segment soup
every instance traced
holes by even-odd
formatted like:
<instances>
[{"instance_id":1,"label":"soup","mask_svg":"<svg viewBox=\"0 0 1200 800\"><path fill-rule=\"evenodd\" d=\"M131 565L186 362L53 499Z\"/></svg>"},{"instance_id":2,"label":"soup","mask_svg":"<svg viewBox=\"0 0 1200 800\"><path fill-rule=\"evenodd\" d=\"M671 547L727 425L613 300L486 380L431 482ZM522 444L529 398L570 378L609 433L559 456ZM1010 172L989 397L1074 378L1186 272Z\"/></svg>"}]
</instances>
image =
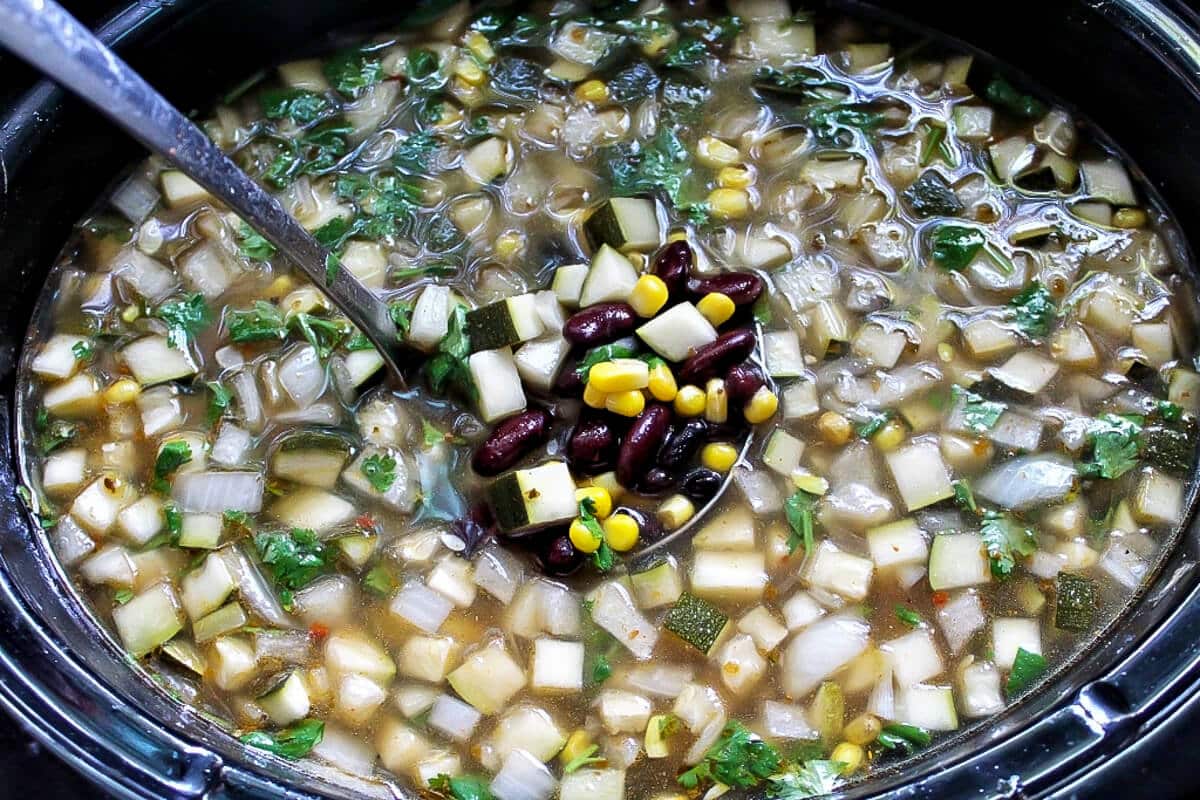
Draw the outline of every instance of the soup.
<instances>
[{"instance_id":1,"label":"soup","mask_svg":"<svg viewBox=\"0 0 1200 800\"><path fill-rule=\"evenodd\" d=\"M475 10L459 4L425 29L386 35L255 78L217 106L205 129L337 257L329 262L387 296L398 333L413 352L401 386L368 342L265 240L180 172L149 158L86 219L52 275L23 360L27 496L59 561L120 645L171 692L252 747L459 800L715 797L729 787L790 799L824 794L1002 711L1087 645L1136 593L1186 512L1200 385L1194 357L1194 289L1178 271L1165 218L1103 138L993 65L859 20L796 12L777 0L744 0L725 9L628 3Z\"/></svg>"}]
</instances>

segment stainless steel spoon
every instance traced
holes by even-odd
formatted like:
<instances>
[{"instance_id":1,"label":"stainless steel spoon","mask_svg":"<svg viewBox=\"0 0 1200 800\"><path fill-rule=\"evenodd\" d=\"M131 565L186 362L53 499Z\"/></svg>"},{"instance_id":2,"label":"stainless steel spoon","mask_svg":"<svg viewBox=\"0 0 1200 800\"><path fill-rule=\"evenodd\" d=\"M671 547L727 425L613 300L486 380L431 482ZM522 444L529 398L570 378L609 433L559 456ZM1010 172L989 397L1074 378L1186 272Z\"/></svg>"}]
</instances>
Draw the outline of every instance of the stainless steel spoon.
<instances>
[{"instance_id":1,"label":"stainless steel spoon","mask_svg":"<svg viewBox=\"0 0 1200 800\"><path fill-rule=\"evenodd\" d=\"M278 201L238 167L223 151L125 62L92 35L90 31L53 0L0 0L0 44L81 98L153 152L158 153L232 209L297 266L374 345L397 380L403 381L398 365L403 348L385 302L353 276L286 211Z\"/></svg>"}]
</instances>

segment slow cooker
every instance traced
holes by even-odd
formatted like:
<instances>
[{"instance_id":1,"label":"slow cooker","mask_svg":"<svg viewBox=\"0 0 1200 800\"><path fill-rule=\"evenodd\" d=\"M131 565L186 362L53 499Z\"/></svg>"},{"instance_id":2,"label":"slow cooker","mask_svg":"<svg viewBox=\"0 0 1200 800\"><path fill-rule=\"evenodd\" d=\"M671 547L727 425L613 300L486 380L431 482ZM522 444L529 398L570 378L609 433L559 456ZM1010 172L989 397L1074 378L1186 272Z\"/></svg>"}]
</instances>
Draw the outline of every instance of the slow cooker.
<instances>
[{"instance_id":1,"label":"slow cooker","mask_svg":"<svg viewBox=\"0 0 1200 800\"><path fill-rule=\"evenodd\" d=\"M212 723L176 701L135 668L99 629L45 548L44 535L18 499L13 399L16 363L47 270L75 223L107 185L141 154L132 143L81 104L5 56L0 58L0 272L7 290L0 294L0 421L7 431L0 444L0 705L38 740L110 794L122 797L391 797L402 790L246 750ZM1195 702L1200 694L1200 540L1194 490L1187 525L1129 611L1105 630L1045 688L985 724L845 790L844 797L922 798L1106 796L1104 766ZM1179 226L1173 245L1188 265L1187 233L1200 230L1200 147L1200 17L1181 0L1016 0L980 8L942 0L910 4L843 2L850 10L945 33L1021 70L1113 136L1160 194ZM430 0L404 4L315 0L143 0L116 10L97 2L67 4L85 19L107 14L99 34L182 109L203 108L245 77L282 60L328 49L340 34L419 24L448 4Z\"/></svg>"}]
</instances>

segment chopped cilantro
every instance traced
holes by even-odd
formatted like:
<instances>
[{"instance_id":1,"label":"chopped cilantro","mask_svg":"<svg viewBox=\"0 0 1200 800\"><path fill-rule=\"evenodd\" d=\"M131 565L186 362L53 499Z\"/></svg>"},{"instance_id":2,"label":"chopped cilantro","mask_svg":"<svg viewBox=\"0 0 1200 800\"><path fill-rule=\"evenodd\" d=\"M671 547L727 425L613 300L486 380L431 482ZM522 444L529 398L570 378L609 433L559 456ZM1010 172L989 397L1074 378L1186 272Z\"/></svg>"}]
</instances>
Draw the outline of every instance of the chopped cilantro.
<instances>
[{"instance_id":1,"label":"chopped cilantro","mask_svg":"<svg viewBox=\"0 0 1200 800\"><path fill-rule=\"evenodd\" d=\"M418 132L408 136L395 145L392 155L392 163L398 168L410 173L419 174L427 174L430 169L430 158L438 146L437 140L431 132Z\"/></svg>"},{"instance_id":2,"label":"chopped cilantro","mask_svg":"<svg viewBox=\"0 0 1200 800\"><path fill-rule=\"evenodd\" d=\"M181 300L164 303L153 314L168 325L168 342L172 348L183 349L188 341L211 323L211 312L203 296L198 292Z\"/></svg>"},{"instance_id":3,"label":"chopped cilantro","mask_svg":"<svg viewBox=\"0 0 1200 800\"><path fill-rule=\"evenodd\" d=\"M785 501L785 514L791 530L787 543L789 553L794 553L799 545L803 545L805 555L813 553L814 543L814 515L813 510L816 500L816 496L802 490L798 490Z\"/></svg>"},{"instance_id":4,"label":"chopped cilantro","mask_svg":"<svg viewBox=\"0 0 1200 800\"><path fill-rule=\"evenodd\" d=\"M207 409L207 417L210 425L215 424L228 410L232 404L233 393L218 381L210 381L205 384L211 393Z\"/></svg>"},{"instance_id":5,"label":"chopped cilantro","mask_svg":"<svg viewBox=\"0 0 1200 800\"><path fill-rule=\"evenodd\" d=\"M1047 336L1057 313L1049 291L1035 280L1009 301L1009 306L1014 320L1019 328L1029 337L1036 338Z\"/></svg>"},{"instance_id":6,"label":"chopped cilantro","mask_svg":"<svg viewBox=\"0 0 1200 800\"><path fill-rule=\"evenodd\" d=\"M1029 119L1037 119L1045 116L1048 111L1047 106L1035 97L1019 92L1005 77L997 76L990 81L985 90L985 96L994 104L1017 116Z\"/></svg>"},{"instance_id":7,"label":"chopped cilantro","mask_svg":"<svg viewBox=\"0 0 1200 800\"><path fill-rule=\"evenodd\" d=\"M690 36L683 36L667 50L663 60L665 66L675 68L693 68L702 65L708 57L708 49L704 42Z\"/></svg>"},{"instance_id":8,"label":"chopped cilantro","mask_svg":"<svg viewBox=\"0 0 1200 800\"><path fill-rule=\"evenodd\" d=\"M835 792L842 782L841 773L846 765L841 762L822 759L812 759L792 764L768 779L767 796L773 800L802 800L806 798L823 796Z\"/></svg>"},{"instance_id":9,"label":"chopped cilantro","mask_svg":"<svg viewBox=\"0 0 1200 800\"><path fill-rule=\"evenodd\" d=\"M956 225L941 225L933 232L932 243L932 257L941 268L948 271L960 271L968 267L987 242L983 233L975 228Z\"/></svg>"},{"instance_id":10,"label":"chopped cilantro","mask_svg":"<svg viewBox=\"0 0 1200 800\"><path fill-rule=\"evenodd\" d=\"M332 110L332 105L328 99L312 91L296 88L274 89L264 91L259 98L260 104L266 117L273 120L286 118L301 126L312 123Z\"/></svg>"},{"instance_id":11,"label":"chopped cilantro","mask_svg":"<svg viewBox=\"0 0 1200 800\"><path fill-rule=\"evenodd\" d=\"M617 344L609 344L595 347L586 352L584 356L579 361L575 369L578 375L586 384L591 368L597 364L620 358L631 358L635 357L635 351L628 346Z\"/></svg>"},{"instance_id":12,"label":"chopped cilantro","mask_svg":"<svg viewBox=\"0 0 1200 800\"><path fill-rule=\"evenodd\" d=\"M612 675L613 669L608 657L605 653L599 653L594 658L591 678L594 684L598 684L602 683Z\"/></svg>"},{"instance_id":13,"label":"chopped cilantro","mask_svg":"<svg viewBox=\"0 0 1200 800\"><path fill-rule=\"evenodd\" d=\"M1115 479L1137 466L1139 453L1138 438L1144 424L1144 418L1134 415L1103 414L1088 425L1087 438L1092 445L1091 460L1080 465L1081 475L1092 478Z\"/></svg>"},{"instance_id":14,"label":"chopped cilantro","mask_svg":"<svg viewBox=\"0 0 1200 800\"><path fill-rule=\"evenodd\" d=\"M380 60L360 49L351 48L337 53L323 65L324 74L337 91L347 96L356 97L365 89L383 80L384 74Z\"/></svg>"},{"instance_id":15,"label":"chopped cilantro","mask_svg":"<svg viewBox=\"0 0 1200 800\"><path fill-rule=\"evenodd\" d=\"M134 594L130 589L124 588L114 591L113 598L114 602L118 605L124 605L134 598Z\"/></svg>"},{"instance_id":16,"label":"chopped cilantro","mask_svg":"<svg viewBox=\"0 0 1200 800\"><path fill-rule=\"evenodd\" d=\"M1001 579L1006 578L1013 572L1016 557L1026 557L1032 555L1037 545L1034 532L1009 515L1001 512L989 511L984 514L981 526L981 534L988 552L992 574Z\"/></svg>"},{"instance_id":17,"label":"chopped cilantro","mask_svg":"<svg viewBox=\"0 0 1200 800\"><path fill-rule=\"evenodd\" d=\"M1006 409L1006 405L1000 402L988 400L955 384L951 390L953 396L959 401L959 411L964 427L975 433L984 433L992 429Z\"/></svg>"},{"instance_id":18,"label":"chopped cilantro","mask_svg":"<svg viewBox=\"0 0 1200 800\"><path fill-rule=\"evenodd\" d=\"M366 573L362 581L363 587L375 595L383 597L389 596L396 587L396 582L390 571L384 565L377 565Z\"/></svg>"},{"instance_id":19,"label":"chopped cilantro","mask_svg":"<svg viewBox=\"0 0 1200 800\"><path fill-rule=\"evenodd\" d=\"M397 463L394 457L388 455L374 454L363 460L360 470L374 489L381 494L386 493L392 486L396 479L396 471Z\"/></svg>"},{"instance_id":20,"label":"chopped cilantro","mask_svg":"<svg viewBox=\"0 0 1200 800\"><path fill-rule=\"evenodd\" d=\"M467 360L470 354L470 346L466 322L466 309L458 304L451 315L447 333L439 343L437 353L426 363L426 371L432 391L438 394L443 394L453 388L470 398L475 398L476 391L468 366Z\"/></svg>"},{"instance_id":21,"label":"chopped cilantro","mask_svg":"<svg viewBox=\"0 0 1200 800\"><path fill-rule=\"evenodd\" d=\"M914 628L920 626L922 622L921 616L914 610L902 605L896 605L895 610L897 618L902 622Z\"/></svg>"},{"instance_id":22,"label":"chopped cilantro","mask_svg":"<svg viewBox=\"0 0 1200 800\"><path fill-rule=\"evenodd\" d=\"M563 766L563 774L569 774L589 765L599 763L603 763L606 759L595 755L599 750L599 745L593 744L586 748Z\"/></svg>"},{"instance_id":23,"label":"chopped cilantro","mask_svg":"<svg viewBox=\"0 0 1200 800\"><path fill-rule=\"evenodd\" d=\"M160 449L156 458L154 469L154 479L151 485L154 490L163 493L168 493L170 489L168 480L178 468L191 461L193 457L192 451L188 442L181 439L165 442Z\"/></svg>"},{"instance_id":24,"label":"chopped cilantro","mask_svg":"<svg viewBox=\"0 0 1200 800\"><path fill-rule=\"evenodd\" d=\"M250 746L266 750L274 754L290 760L298 759L306 755L322 740L324 731L324 722L314 719L306 719L290 727L275 732L257 731L244 734L240 738L241 742Z\"/></svg>"},{"instance_id":25,"label":"chopped cilantro","mask_svg":"<svg viewBox=\"0 0 1200 800\"><path fill-rule=\"evenodd\" d=\"M781 764L781 757L777 750L737 721L730 721L726 725L720 739L707 751L699 764L680 775L677 781L686 789L697 789L702 783L717 782L733 788L746 789L755 787L778 771Z\"/></svg>"},{"instance_id":26,"label":"chopped cilantro","mask_svg":"<svg viewBox=\"0 0 1200 800\"><path fill-rule=\"evenodd\" d=\"M282 589L281 595L285 601L285 606L290 604L291 592L305 586L328 568L330 554L324 543L320 541L312 530L294 528L289 531L270 531L257 533L253 538L259 557L268 568L277 587Z\"/></svg>"},{"instance_id":27,"label":"chopped cilantro","mask_svg":"<svg viewBox=\"0 0 1200 800\"><path fill-rule=\"evenodd\" d=\"M971 485L965 477L954 481L953 485L955 502L964 510L973 512L977 512L978 508Z\"/></svg>"},{"instance_id":28,"label":"chopped cilantro","mask_svg":"<svg viewBox=\"0 0 1200 800\"><path fill-rule=\"evenodd\" d=\"M488 783L485 779L471 775L457 776L452 777L445 774L440 774L429 780L429 788L434 791L453 800L493 800L493 796L488 787Z\"/></svg>"},{"instance_id":29,"label":"chopped cilantro","mask_svg":"<svg viewBox=\"0 0 1200 800\"><path fill-rule=\"evenodd\" d=\"M259 234L247 222L242 222L238 229L237 234L240 251L244 257L252 261L261 262L269 260L276 252L276 248L264 237Z\"/></svg>"},{"instance_id":30,"label":"chopped cilantro","mask_svg":"<svg viewBox=\"0 0 1200 800\"><path fill-rule=\"evenodd\" d=\"M233 310L226 314L225 322L231 341L241 343L278 339L282 339L286 334L286 325L282 315L276 306L268 302L260 300L255 302L251 309Z\"/></svg>"},{"instance_id":31,"label":"chopped cilantro","mask_svg":"<svg viewBox=\"0 0 1200 800\"><path fill-rule=\"evenodd\" d=\"M396 325L398 337L402 339L408 336L411 325L412 316L414 305L412 301L396 301L389 304L389 314L392 321Z\"/></svg>"},{"instance_id":32,"label":"chopped cilantro","mask_svg":"<svg viewBox=\"0 0 1200 800\"><path fill-rule=\"evenodd\" d=\"M50 420L44 409L39 413L36 425L38 432L38 446L43 454L48 454L76 438L80 430L77 424L63 420Z\"/></svg>"},{"instance_id":33,"label":"chopped cilantro","mask_svg":"<svg viewBox=\"0 0 1200 800\"><path fill-rule=\"evenodd\" d=\"M1041 655L1019 648L1014 659L1013 665L1005 686L1006 695L1011 697L1021 692L1039 678L1045 671L1047 667L1047 660Z\"/></svg>"},{"instance_id":34,"label":"chopped cilantro","mask_svg":"<svg viewBox=\"0 0 1200 800\"><path fill-rule=\"evenodd\" d=\"M888 750L903 750L910 753L931 743L932 737L928 731L918 726L904 723L891 723L883 727L876 740L877 744Z\"/></svg>"},{"instance_id":35,"label":"chopped cilantro","mask_svg":"<svg viewBox=\"0 0 1200 800\"><path fill-rule=\"evenodd\" d=\"M88 340L83 340L75 343L72 347L72 352L76 360L82 363L89 363L94 360L96 354L94 343Z\"/></svg>"}]
</instances>

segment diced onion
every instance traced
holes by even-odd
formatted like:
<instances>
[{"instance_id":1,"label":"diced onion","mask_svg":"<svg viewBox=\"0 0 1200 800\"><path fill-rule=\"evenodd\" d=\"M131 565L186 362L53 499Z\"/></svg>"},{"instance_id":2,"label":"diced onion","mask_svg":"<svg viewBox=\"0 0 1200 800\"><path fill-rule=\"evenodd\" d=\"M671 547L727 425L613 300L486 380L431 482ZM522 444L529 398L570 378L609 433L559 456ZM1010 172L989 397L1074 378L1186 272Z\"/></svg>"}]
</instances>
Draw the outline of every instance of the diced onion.
<instances>
[{"instance_id":1,"label":"diced onion","mask_svg":"<svg viewBox=\"0 0 1200 800\"><path fill-rule=\"evenodd\" d=\"M490 785L491 793L499 800L548 800L554 793L557 787L557 781L544 764L540 762L524 750L514 750L508 757Z\"/></svg>"},{"instance_id":2,"label":"diced onion","mask_svg":"<svg viewBox=\"0 0 1200 800\"><path fill-rule=\"evenodd\" d=\"M150 181L141 176L134 176L129 179L114 192L110 200L111 205L130 221L135 224L140 224L143 219L153 211L160 199L160 194Z\"/></svg>"},{"instance_id":3,"label":"diced onion","mask_svg":"<svg viewBox=\"0 0 1200 800\"><path fill-rule=\"evenodd\" d=\"M239 594L244 604L260 617L274 626L282 628L296 628L295 622L283 609L263 575L238 546L231 546L219 551L238 587Z\"/></svg>"},{"instance_id":4,"label":"diced onion","mask_svg":"<svg viewBox=\"0 0 1200 800\"><path fill-rule=\"evenodd\" d=\"M436 633L449 615L453 607L452 603L442 595L420 583L412 582L401 588L391 603L391 612L415 627L427 633Z\"/></svg>"},{"instance_id":5,"label":"diced onion","mask_svg":"<svg viewBox=\"0 0 1200 800\"><path fill-rule=\"evenodd\" d=\"M977 482L975 488L976 495L1005 509L1020 511L1061 501L1074 489L1076 481L1076 471L1070 459L1059 454L1038 454L1011 459L990 471Z\"/></svg>"},{"instance_id":6,"label":"diced onion","mask_svg":"<svg viewBox=\"0 0 1200 800\"><path fill-rule=\"evenodd\" d=\"M236 472L222 472L208 471L181 474L176 477L172 489L173 498L183 511L207 513L222 513L228 510L256 513L262 509L264 478L261 473L244 471Z\"/></svg>"}]
</instances>

